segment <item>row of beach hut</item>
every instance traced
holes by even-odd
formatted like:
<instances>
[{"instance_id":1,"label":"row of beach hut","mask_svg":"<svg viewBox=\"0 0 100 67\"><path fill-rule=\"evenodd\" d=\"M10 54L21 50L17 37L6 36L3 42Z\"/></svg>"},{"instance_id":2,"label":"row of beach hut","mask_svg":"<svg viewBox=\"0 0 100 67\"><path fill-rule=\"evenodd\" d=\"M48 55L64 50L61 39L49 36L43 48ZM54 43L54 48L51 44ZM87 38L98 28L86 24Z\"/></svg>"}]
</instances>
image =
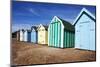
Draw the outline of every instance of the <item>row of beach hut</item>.
<instances>
[{"instance_id":1,"label":"row of beach hut","mask_svg":"<svg viewBox=\"0 0 100 67\"><path fill-rule=\"evenodd\" d=\"M48 44L48 46L62 48L74 48L74 47L76 48L90 50L94 50L94 52L96 48L95 43L95 38L96 40L95 35L96 37L95 32L95 26L96 20L94 15L89 12L89 11L84 8L83 8L75 20L73 24L71 24L71 23L60 18L56 16L54 16L54 17L51 21L49 25L50 26L47 26L40 24L38 27L34 26L31 27L31 30L20 30L17 35L17 40L23 41L36 43L41 44Z\"/></svg>"},{"instance_id":2,"label":"row of beach hut","mask_svg":"<svg viewBox=\"0 0 100 67\"><path fill-rule=\"evenodd\" d=\"M27 42L31 42L41 44L48 44L48 33L47 32L48 26L46 26L41 24L37 27L38 26L33 26L32 25L31 30L26 30L22 29L17 32L17 40Z\"/></svg>"}]
</instances>

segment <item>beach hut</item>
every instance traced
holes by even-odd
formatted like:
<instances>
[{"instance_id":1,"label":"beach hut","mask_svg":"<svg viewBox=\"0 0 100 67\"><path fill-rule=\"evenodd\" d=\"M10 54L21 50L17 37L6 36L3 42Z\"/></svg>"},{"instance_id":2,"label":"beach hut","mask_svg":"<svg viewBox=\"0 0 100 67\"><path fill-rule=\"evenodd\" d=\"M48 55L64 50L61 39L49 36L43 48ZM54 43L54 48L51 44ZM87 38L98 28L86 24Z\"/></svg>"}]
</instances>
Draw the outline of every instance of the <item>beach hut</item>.
<instances>
[{"instance_id":1,"label":"beach hut","mask_svg":"<svg viewBox=\"0 0 100 67\"><path fill-rule=\"evenodd\" d=\"M24 41L24 30L22 28L20 31L20 41Z\"/></svg>"},{"instance_id":2,"label":"beach hut","mask_svg":"<svg viewBox=\"0 0 100 67\"><path fill-rule=\"evenodd\" d=\"M13 32L12 33L12 38L15 38L16 40L17 36L17 31Z\"/></svg>"},{"instance_id":3,"label":"beach hut","mask_svg":"<svg viewBox=\"0 0 100 67\"><path fill-rule=\"evenodd\" d=\"M40 24L37 29L38 31L38 43L41 44L48 44L48 26Z\"/></svg>"},{"instance_id":4,"label":"beach hut","mask_svg":"<svg viewBox=\"0 0 100 67\"><path fill-rule=\"evenodd\" d=\"M56 16L54 16L54 17L49 25L48 32L48 39L49 43L48 46L50 46L62 48L73 48L74 46L74 40L75 30L73 25L67 21L64 20Z\"/></svg>"},{"instance_id":5,"label":"beach hut","mask_svg":"<svg viewBox=\"0 0 100 67\"><path fill-rule=\"evenodd\" d=\"M37 27L36 26L32 26L31 29L31 42L36 43L38 42L38 36Z\"/></svg>"},{"instance_id":6,"label":"beach hut","mask_svg":"<svg viewBox=\"0 0 100 67\"><path fill-rule=\"evenodd\" d=\"M24 35L24 41L27 42L31 42L31 30L25 30Z\"/></svg>"},{"instance_id":7,"label":"beach hut","mask_svg":"<svg viewBox=\"0 0 100 67\"><path fill-rule=\"evenodd\" d=\"M95 51L96 46L95 48L96 43L95 45L95 38L96 40L95 35L96 35L95 32L96 34L95 30L96 32L95 27L96 23L95 25L96 21L95 16L86 9L84 7L76 18L74 22L75 28L75 48L83 49L90 50L94 50Z\"/></svg>"},{"instance_id":8,"label":"beach hut","mask_svg":"<svg viewBox=\"0 0 100 67\"><path fill-rule=\"evenodd\" d=\"M17 40L20 41L20 31L19 30L15 33L17 33L16 36Z\"/></svg>"}]
</instances>

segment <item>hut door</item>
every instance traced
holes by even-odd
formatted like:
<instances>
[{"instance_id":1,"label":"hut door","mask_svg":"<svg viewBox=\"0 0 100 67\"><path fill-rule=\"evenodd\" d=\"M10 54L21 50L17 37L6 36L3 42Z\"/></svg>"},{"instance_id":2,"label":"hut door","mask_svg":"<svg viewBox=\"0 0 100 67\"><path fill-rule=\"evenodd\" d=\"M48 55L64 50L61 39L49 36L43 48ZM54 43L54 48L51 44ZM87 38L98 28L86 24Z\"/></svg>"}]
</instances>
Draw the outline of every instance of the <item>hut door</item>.
<instances>
[{"instance_id":1,"label":"hut door","mask_svg":"<svg viewBox=\"0 0 100 67\"><path fill-rule=\"evenodd\" d=\"M89 49L89 43L90 45L89 41L90 43L89 30L89 24L88 23L84 23L80 25L80 31L81 37L80 35L81 40L79 41L81 41L80 46L81 49Z\"/></svg>"},{"instance_id":2,"label":"hut door","mask_svg":"<svg viewBox=\"0 0 100 67\"><path fill-rule=\"evenodd\" d=\"M76 48L80 48L80 44L81 43L80 39L81 41L80 36L81 38L80 29L81 31L80 26L77 26L75 32L76 30L75 34L76 38L75 36L75 46Z\"/></svg>"},{"instance_id":3,"label":"hut door","mask_svg":"<svg viewBox=\"0 0 100 67\"><path fill-rule=\"evenodd\" d=\"M24 41L27 41L27 32L25 32L24 36L24 38L25 36Z\"/></svg>"}]
</instances>

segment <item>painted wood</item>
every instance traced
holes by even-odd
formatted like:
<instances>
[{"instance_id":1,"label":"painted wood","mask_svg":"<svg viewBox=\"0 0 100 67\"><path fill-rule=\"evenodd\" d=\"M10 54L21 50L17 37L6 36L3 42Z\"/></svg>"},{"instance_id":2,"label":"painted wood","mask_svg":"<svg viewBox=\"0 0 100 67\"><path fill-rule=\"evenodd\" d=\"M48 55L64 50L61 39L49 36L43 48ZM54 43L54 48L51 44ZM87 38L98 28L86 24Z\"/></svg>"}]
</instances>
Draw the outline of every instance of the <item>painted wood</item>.
<instances>
[{"instance_id":1,"label":"painted wood","mask_svg":"<svg viewBox=\"0 0 100 67\"><path fill-rule=\"evenodd\" d=\"M17 31L17 40L20 41L20 31Z\"/></svg>"},{"instance_id":2,"label":"painted wood","mask_svg":"<svg viewBox=\"0 0 100 67\"><path fill-rule=\"evenodd\" d=\"M24 41L27 42L28 40L28 34L27 30L25 30L24 35Z\"/></svg>"},{"instance_id":3,"label":"painted wood","mask_svg":"<svg viewBox=\"0 0 100 67\"><path fill-rule=\"evenodd\" d=\"M71 25L74 29L74 26L69 23L64 21L56 16L52 19L52 20L49 26L48 31L49 32L48 36L49 42L49 46L57 47L61 48L65 48L72 47L73 42L72 44L73 41L72 40L72 35L74 31L75 30L71 31L68 31L72 28L70 27ZM66 23L68 23L70 28L67 28L66 25L65 27ZM67 26L68 26L68 25L67 24ZM69 34L69 32L70 32L70 33Z\"/></svg>"},{"instance_id":4,"label":"painted wood","mask_svg":"<svg viewBox=\"0 0 100 67\"><path fill-rule=\"evenodd\" d=\"M41 24L39 25L37 31L38 29L38 43L41 44L48 44L48 27L44 25Z\"/></svg>"},{"instance_id":5,"label":"painted wood","mask_svg":"<svg viewBox=\"0 0 100 67\"><path fill-rule=\"evenodd\" d=\"M94 50L94 52L96 47L94 46L96 45L95 42L95 20L96 22L95 16L92 15L89 11L84 8L83 8L81 12L79 14L77 18L76 18L74 22L75 28L75 48L83 49L90 50Z\"/></svg>"},{"instance_id":6,"label":"painted wood","mask_svg":"<svg viewBox=\"0 0 100 67\"><path fill-rule=\"evenodd\" d=\"M24 30L22 30L24 29L20 30L20 41L24 41Z\"/></svg>"},{"instance_id":7,"label":"painted wood","mask_svg":"<svg viewBox=\"0 0 100 67\"><path fill-rule=\"evenodd\" d=\"M24 35L24 41L27 42L31 42L31 31L29 30L25 30Z\"/></svg>"},{"instance_id":8,"label":"painted wood","mask_svg":"<svg viewBox=\"0 0 100 67\"><path fill-rule=\"evenodd\" d=\"M32 26L31 29L31 42L36 43L38 42L38 36L37 27L36 26Z\"/></svg>"}]
</instances>

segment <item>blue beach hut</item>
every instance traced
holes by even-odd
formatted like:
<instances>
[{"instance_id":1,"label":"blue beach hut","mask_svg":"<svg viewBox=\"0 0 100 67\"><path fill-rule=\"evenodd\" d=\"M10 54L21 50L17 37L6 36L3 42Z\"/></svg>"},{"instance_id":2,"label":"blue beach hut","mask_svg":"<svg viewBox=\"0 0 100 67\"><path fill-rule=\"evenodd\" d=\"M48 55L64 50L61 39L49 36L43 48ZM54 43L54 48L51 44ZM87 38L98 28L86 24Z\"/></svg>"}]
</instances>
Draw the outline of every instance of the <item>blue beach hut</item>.
<instances>
[{"instance_id":1,"label":"blue beach hut","mask_svg":"<svg viewBox=\"0 0 100 67\"><path fill-rule=\"evenodd\" d=\"M95 27L96 23L95 25L96 21L96 19L94 15L87 10L88 9L83 8L77 17L74 22L75 28L75 48L83 49L87 50L91 50L95 51L96 50L96 46L95 41L96 43L95 38L96 40L95 36L96 31L95 33L96 30Z\"/></svg>"},{"instance_id":2,"label":"blue beach hut","mask_svg":"<svg viewBox=\"0 0 100 67\"><path fill-rule=\"evenodd\" d=\"M36 26L32 26L31 29L31 42L36 43L38 42L38 36L37 27Z\"/></svg>"},{"instance_id":3,"label":"blue beach hut","mask_svg":"<svg viewBox=\"0 0 100 67\"><path fill-rule=\"evenodd\" d=\"M25 30L24 33L24 41L27 42L31 42L31 30Z\"/></svg>"}]
</instances>

